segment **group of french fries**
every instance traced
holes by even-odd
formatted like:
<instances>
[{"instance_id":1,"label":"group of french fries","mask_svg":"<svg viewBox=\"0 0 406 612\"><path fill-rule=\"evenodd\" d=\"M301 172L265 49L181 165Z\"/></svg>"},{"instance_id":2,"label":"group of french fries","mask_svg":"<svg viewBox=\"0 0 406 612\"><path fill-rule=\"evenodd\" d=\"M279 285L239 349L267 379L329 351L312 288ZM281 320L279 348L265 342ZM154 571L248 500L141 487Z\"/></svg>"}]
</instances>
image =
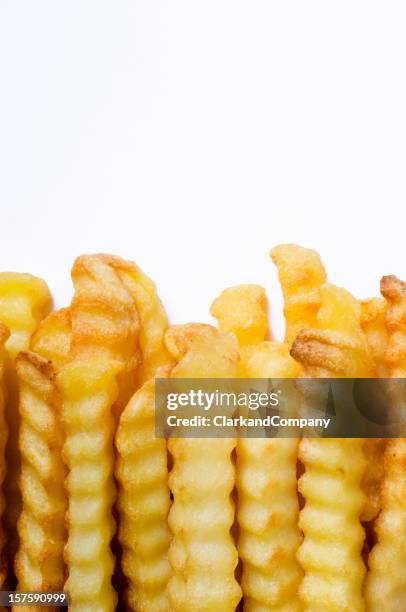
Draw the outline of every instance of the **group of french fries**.
<instances>
[{"instance_id":1,"label":"group of french fries","mask_svg":"<svg viewBox=\"0 0 406 612\"><path fill-rule=\"evenodd\" d=\"M271 252L284 294L286 329L285 342L270 341L265 290L258 285L242 285L224 290L210 308L218 326L194 323L170 326L153 282L133 263L108 255L84 255L75 260L72 271L74 294L70 307L55 311L45 282L28 274L0 273L0 479L1 483L0 588L24 592L65 591L69 596L69 609L76 612L109 612L119 609L147 612L232 612L238 608L250 612L406 612L406 439L199 439L155 437L155 377L215 378L406 377L406 283L391 275L381 279L382 298L359 301L343 289L330 285L317 252L294 245L279 245Z\"/></svg>"}]
</instances>

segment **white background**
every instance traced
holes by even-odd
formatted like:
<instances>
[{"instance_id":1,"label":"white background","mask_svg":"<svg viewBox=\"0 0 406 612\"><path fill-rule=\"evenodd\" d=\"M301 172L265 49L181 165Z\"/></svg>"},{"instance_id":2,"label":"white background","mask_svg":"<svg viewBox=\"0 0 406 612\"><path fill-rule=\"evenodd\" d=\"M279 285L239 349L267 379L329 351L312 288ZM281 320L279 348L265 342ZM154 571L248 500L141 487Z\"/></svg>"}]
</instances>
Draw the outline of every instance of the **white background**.
<instances>
[{"instance_id":1,"label":"white background","mask_svg":"<svg viewBox=\"0 0 406 612\"><path fill-rule=\"evenodd\" d=\"M83 0L1 0L0 5L0 268L31 272L46 277L59 307L71 298L69 270L74 257L82 252L107 251L136 260L155 280L173 321L209 320L208 305L223 287L242 282L259 282L267 288L276 325L281 336L280 293L267 251L278 242L293 241L319 250L333 280L362 297L377 293L381 274L390 273L406 276L405 254L406 146L406 5L403 1L221 0L119 1Z\"/></svg>"}]
</instances>

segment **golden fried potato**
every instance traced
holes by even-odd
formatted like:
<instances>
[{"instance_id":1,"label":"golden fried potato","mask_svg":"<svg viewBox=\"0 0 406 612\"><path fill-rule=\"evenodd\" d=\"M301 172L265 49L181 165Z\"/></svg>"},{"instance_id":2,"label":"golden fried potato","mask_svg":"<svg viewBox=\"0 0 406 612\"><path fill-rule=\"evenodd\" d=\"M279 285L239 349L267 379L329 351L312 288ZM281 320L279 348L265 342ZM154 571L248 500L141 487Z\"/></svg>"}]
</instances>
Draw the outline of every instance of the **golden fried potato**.
<instances>
[{"instance_id":1,"label":"golden fried potato","mask_svg":"<svg viewBox=\"0 0 406 612\"><path fill-rule=\"evenodd\" d=\"M233 332L239 343L239 365L238 376L244 377L245 362L256 345L265 340L268 334L267 302L264 288L257 285L239 285L225 290L213 301L210 312L217 320L220 330L226 333Z\"/></svg>"},{"instance_id":2,"label":"golden fried potato","mask_svg":"<svg viewBox=\"0 0 406 612\"><path fill-rule=\"evenodd\" d=\"M61 368L59 378L62 391L62 414L66 432L66 439L63 453L69 469L67 484L69 509L68 514L68 538L65 557L69 574L67 584L72 610L86 610L93 607L99 610L114 610L116 594L111 584L114 562L109 543L115 531L113 508L116 495L113 481L114 459L113 439L119 415L136 387L136 372L139 361L139 326L137 308L133 297L119 275L119 269L128 265L118 258L107 255L84 255L75 261L72 271L75 292L70 308L72 334L70 345L69 362Z\"/></svg>"},{"instance_id":3,"label":"golden fried potato","mask_svg":"<svg viewBox=\"0 0 406 612\"><path fill-rule=\"evenodd\" d=\"M122 282L117 272L117 267L126 262L108 255L84 255L77 258L72 269L72 275L75 291L70 309L72 329L71 359L83 360L97 356L101 359L108 359L121 362L122 366L119 376L119 395L114 411L118 416L135 390L137 367L139 363L139 321L135 303L129 292Z\"/></svg>"},{"instance_id":4,"label":"golden fried potato","mask_svg":"<svg viewBox=\"0 0 406 612\"><path fill-rule=\"evenodd\" d=\"M248 284L227 288L213 301L210 311L213 317L217 319L221 331L235 333L241 349L264 341L268 334L267 301L265 291L261 286Z\"/></svg>"},{"instance_id":5,"label":"golden fried potato","mask_svg":"<svg viewBox=\"0 0 406 612\"><path fill-rule=\"evenodd\" d=\"M369 377L373 371L373 363L368 351L366 341L360 326L360 305L351 294L345 290L331 285L325 285L319 291L321 302L316 321L317 329L304 329L299 333L292 346L291 355L298 361L306 365L306 371L310 376L319 377Z\"/></svg>"},{"instance_id":6,"label":"golden fried potato","mask_svg":"<svg viewBox=\"0 0 406 612\"><path fill-rule=\"evenodd\" d=\"M39 325L37 330L31 338L30 349L34 352L53 363L54 367L60 367L66 363L70 353L71 337L71 317L69 308L63 308L49 314Z\"/></svg>"},{"instance_id":7,"label":"golden fried potato","mask_svg":"<svg viewBox=\"0 0 406 612\"><path fill-rule=\"evenodd\" d=\"M9 336L9 330L4 324L0 322L0 591L4 586L7 575L7 562L4 556L5 536L1 521L5 507L5 500L3 492L3 483L6 472L6 466L5 451L8 433L5 415L5 404L7 396L6 386L4 381L5 367L6 361L8 357L4 346Z\"/></svg>"},{"instance_id":8,"label":"golden fried potato","mask_svg":"<svg viewBox=\"0 0 406 612\"><path fill-rule=\"evenodd\" d=\"M44 281L29 274L2 272L0 276L0 320L10 329L10 336L6 344L10 356L14 359L20 351L28 350L31 336L35 331L39 323L50 311L52 304L52 300L48 287Z\"/></svg>"},{"instance_id":9,"label":"golden fried potato","mask_svg":"<svg viewBox=\"0 0 406 612\"><path fill-rule=\"evenodd\" d=\"M388 337L385 324L386 310L387 310L385 301L379 298L360 301L361 307L361 325L367 340L368 345L375 363L375 373L377 377L385 377L387 373L386 370L385 353Z\"/></svg>"},{"instance_id":10,"label":"golden fried potato","mask_svg":"<svg viewBox=\"0 0 406 612\"><path fill-rule=\"evenodd\" d=\"M284 606L289 610L301 610L297 590L303 573L295 557L301 538L297 524L299 511L296 487L296 468L298 441L290 439L239 439L237 443L237 472L236 476L238 497L237 513L238 531L238 551L243 563L241 584L244 596L244 608L247 612L257 610L277 610ZM264 340L268 333L265 290L258 285L241 285L224 290L212 304L211 313L218 321L221 331L234 333L238 340L240 355L239 376L247 378L275 378L294 377L299 374L299 366L289 354L289 345Z\"/></svg>"},{"instance_id":11,"label":"golden fried potato","mask_svg":"<svg viewBox=\"0 0 406 612\"><path fill-rule=\"evenodd\" d=\"M126 594L126 603L130 610L139 611L170 612L170 606L166 593L166 589L170 573L168 554L170 535L167 519L170 505L170 495L168 483L167 450L166 440L155 437L155 382L153 378L138 390L122 413L116 437L116 444L119 455L117 460L116 475L120 485L118 498L119 518L119 540L123 548L122 566L129 585ZM163 369L157 373L161 377L168 374Z\"/></svg>"},{"instance_id":12,"label":"golden fried potato","mask_svg":"<svg viewBox=\"0 0 406 612\"><path fill-rule=\"evenodd\" d=\"M164 334L168 326L167 314L158 296L154 282L133 262L127 262L115 257L108 256L110 264L115 268L120 278L135 301L140 323L139 341L141 352L141 361L138 368L137 375L138 384L141 385L154 376L159 367L173 363L164 343Z\"/></svg>"},{"instance_id":13,"label":"golden fried potato","mask_svg":"<svg viewBox=\"0 0 406 612\"><path fill-rule=\"evenodd\" d=\"M387 312L385 321L388 333L388 345L385 354L389 376L396 378L403 378L406 374L406 282L399 279L395 276L384 276L381 281L381 292L387 303Z\"/></svg>"},{"instance_id":14,"label":"golden fried potato","mask_svg":"<svg viewBox=\"0 0 406 612\"><path fill-rule=\"evenodd\" d=\"M63 397L62 416L66 438L63 450L63 456L69 470L66 481L69 503L67 518L68 540L65 549L65 559L69 572L65 588L70 597L69 609L73 612L86 612L93 610L108 612L115 610L117 596L111 584L114 560L110 547L110 542L115 531L112 509L115 498L113 471L114 458L113 445L114 421L111 408L116 401L119 393L117 377L123 364L104 358L89 356L82 360L74 360L62 367L57 378Z\"/></svg>"},{"instance_id":15,"label":"golden fried potato","mask_svg":"<svg viewBox=\"0 0 406 612\"><path fill-rule=\"evenodd\" d=\"M296 469L298 445L298 439L242 439L237 442L237 487L238 495L237 516L239 528L238 551L243 562L242 585L244 597L244 609L248 612L273 610L302 611L298 593L298 588L303 574L295 557L302 538L298 525L299 510L296 486ZM298 364L290 357L288 345L275 342L263 342L252 348L250 356L245 365L245 376L253 378L292 378L298 375Z\"/></svg>"},{"instance_id":16,"label":"golden fried potato","mask_svg":"<svg viewBox=\"0 0 406 612\"><path fill-rule=\"evenodd\" d=\"M289 344L272 341L264 341L254 347L250 347L246 352L243 367L241 370L241 377L248 378L288 378L284 372L288 369L291 378L299 377L300 373L300 364L289 355L290 349Z\"/></svg>"},{"instance_id":17,"label":"golden fried potato","mask_svg":"<svg viewBox=\"0 0 406 612\"><path fill-rule=\"evenodd\" d=\"M388 441L385 454L385 477L382 487L381 498L382 510L375 524L375 530L377 542L370 553L368 561L369 570L366 581L365 590L365 595L368 611L375 612L397 612L406 608L406 588L403 569L406 562L405 542L406 520L406 479L405 475L406 453L406 439L399 438Z\"/></svg>"},{"instance_id":18,"label":"golden fried potato","mask_svg":"<svg viewBox=\"0 0 406 612\"><path fill-rule=\"evenodd\" d=\"M35 331L39 323L50 311L52 304L50 292L45 282L37 277L27 274L8 272L2 272L0 276L0 320L10 329L10 336L5 344L11 359L7 361L5 375L8 397L6 405L6 418L9 430L9 435L6 448L6 462L8 467L4 487L7 503L3 519L7 536L7 552L11 568L18 544L17 527L17 520L21 507L21 497L18 485L20 470L20 458L18 448L18 433L19 423L18 400L18 383L14 364L14 360L19 351L28 350L31 336Z\"/></svg>"},{"instance_id":19,"label":"golden fried potato","mask_svg":"<svg viewBox=\"0 0 406 612\"><path fill-rule=\"evenodd\" d=\"M234 574L238 559L237 551L230 532L234 517L234 508L231 495L235 482L235 470L231 455L236 445L236 439L196 439L179 438L169 440L168 447L173 459L173 466L169 479L169 485L173 495L173 503L169 516L169 523L173 536L168 557L173 571L167 587L172 612L201 612L206 611L233 612L241 597L241 591ZM190 324L168 328L165 338L167 349L178 362L171 373L171 377L235 377L237 373L237 345L234 335L221 333L209 325Z\"/></svg>"},{"instance_id":20,"label":"golden fried potato","mask_svg":"<svg viewBox=\"0 0 406 612\"><path fill-rule=\"evenodd\" d=\"M21 419L19 442L22 464L21 477L22 509L18 523L19 539L19 550L14 561L19 590L62 590L66 577L63 550L66 539L65 518L67 507L67 497L64 487L65 470L62 457L63 432L61 418L61 395L56 383L57 370L67 362L70 350L71 326L69 308L50 313L41 323L31 339L31 353L21 353L17 358L20 393L19 407ZM33 491L37 493L43 504L33 503ZM35 606L21 607L17 611L36 610Z\"/></svg>"},{"instance_id":21,"label":"golden fried potato","mask_svg":"<svg viewBox=\"0 0 406 612\"><path fill-rule=\"evenodd\" d=\"M292 244L280 244L271 251L271 258L277 267L284 298L284 310L286 321L285 341L290 345L301 329L316 326L316 317L320 303L319 289L326 281L326 275L323 265L317 252Z\"/></svg>"},{"instance_id":22,"label":"golden fried potato","mask_svg":"<svg viewBox=\"0 0 406 612\"><path fill-rule=\"evenodd\" d=\"M366 495L366 503L361 516L361 521L366 522L374 520L378 515L381 509L381 488L384 475L384 456L387 440L376 438L365 439L364 448L364 452L367 463L362 482L362 488Z\"/></svg>"},{"instance_id":23,"label":"golden fried potato","mask_svg":"<svg viewBox=\"0 0 406 612\"><path fill-rule=\"evenodd\" d=\"M382 510L375 524L377 543L370 553L368 562L369 570L366 581L365 594L368 610L375 612L383 610L387 612L396 612L406 607L406 588L403 569L406 564L405 536L406 532L406 439L395 439L389 441L386 448L384 465L385 473L381 494ZM381 290L387 302L386 326L388 333L388 345L385 353L388 375L397 378L406 378L406 283L393 276L385 276L381 282ZM397 398L404 406L405 400L404 394Z\"/></svg>"},{"instance_id":24,"label":"golden fried potato","mask_svg":"<svg viewBox=\"0 0 406 612\"><path fill-rule=\"evenodd\" d=\"M15 561L15 566L19 591L57 591L63 589L65 578L65 568L63 558L63 551L65 540L65 518L67 503L64 487L65 469L62 458L63 437L60 416L61 403L60 396L55 380L55 369L51 362L32 352L22 352L17 356L16 365L20 387L19 407L21 420L19 438L19 444L22 460L20 485L22 494L22 511L18 521L20 544ZM36 610L41 608L32 606L27 610Z\"/></svg>"},{"instance_id":25,"label":"golden fried potato","mask_svg":"<svg viewBox=\"0 0 406 612\"><path fill-rule=\"evenodd\" d=\"M300 595L305 609L320 612L364 611L365 605L362 590L365 571L362 555L365 533L360 522L367 500L362 485L367 464L363 439L323 439L303 438L299 447L299 457L306 469L299 481L299 489L305 500L305 505L300 514L299 524L304 534L304 540L297 557L306 573L300 588ZM321 303L316 322L321 329L301 331L293 344L290 354L303 365L305 376L328 377L363 377L372 375L373 365L369 357L367 345L360 326L360 305L346 290L327 285L320 290Z\"/></svg>"}]
</instances>

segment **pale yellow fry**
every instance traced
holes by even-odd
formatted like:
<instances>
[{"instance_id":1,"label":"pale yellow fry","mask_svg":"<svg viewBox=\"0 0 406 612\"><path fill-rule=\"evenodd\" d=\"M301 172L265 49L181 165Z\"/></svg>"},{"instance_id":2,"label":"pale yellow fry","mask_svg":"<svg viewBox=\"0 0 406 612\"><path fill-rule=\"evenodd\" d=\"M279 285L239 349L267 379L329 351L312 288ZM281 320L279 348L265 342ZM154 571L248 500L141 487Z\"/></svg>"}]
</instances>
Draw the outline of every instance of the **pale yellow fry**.
<instances>
[{"instance_id":1,"label":"pale yellow fry","mask_svg":"<svg viewBox=\"0 0 406 612\"><path fill-rule=\"evenodd\" d=\"M268 334L267 302L265 291L260 285L239 285L225 289L213 302L210 311L213 317L217 319L219 329L226 333L233 332L239 343L239 361L238 376L244 377L245 361L253 347L265 340Z\"/></svg>"},{"instance_id":2,"label":"pale yellow fry","mask_svg":"<svg viewBox=\"0 0 406 612\"><path fill-rule=\"evenodd\" d=\"M155 437L155 383L154 379L144 384L136 393L122 413L116 439L116 444L119 455L117 460L116 475L120 485L118 498L119 518L119 540L123 548L122 567L129 584L126 594L126 602L129 608L137 612L170 612L170 607L166 592L166 588L170 573L168 558L170 535L167 519L170 505L170 496L168 482L167 451L166 441ZM160 371L159 376L163 376L164 372Z\"/></svg>"},{"instance_id":3,"label":"pale yellow fry","mask_svg":"<svg viewBox=\"0 0 406 612\"><path fill-rule=\"evenodd\" d=\"M3 587L7 576L7 561L5 557L5 536L1 520L5 509L5 499L3 491L3 483L6 472L6 466L5 451L8 433L7 425L5 417L5 404L7 397L7 392L4 380L5 371L7 356L4 346L9 336L9 330L4 324L0 322L0 591Z\"/></svg>"},{"instance_id":4,"label":"pale yellow fry","mask_svg":"<svg viewBox=\"0 0 406 612\"><path fill-rule=\"evenodd\" d=\"M172 574L167 588L172 612L233 612L241 597L241 591L234 574L238 560L237 551L230 532L234 518L234 507L231 496L235 481L235 470L231 456L236 444L236 439L172 439L167 443L174 463L168 482L173 495L173 503L169 517L169 523L173 536L169 554ZM235 377L237 373L237 346L234 336L223 334L210 326L192 324L170 327L166 334L166 343L169 351L178 362L171 373L172 377Z\"/></svg>"},{"instance_id":5,"label":"pale yellow fry","mask_svg":"<svg viewBox=\"0 0 406 612\"><path fill-rule=\"evenodd\" d=\"M28 350L31 336L35 331L40 321L47 315L51 308L52 302L48 287L44 281L34 276L27 274L8 272L2 272L0 276L0 320L10 329L10 335L6 347L10 355L14 359L20 351Z\"/></svg>"},{"instance_id":6,"label":"pale yellow fry","mask_svg":"<svg viewBox=\"0 0 406 612\"><path fill-rule=\"evenodd\" d=\"M362 591L365 569L362 558L362 549L366 534L359 521L366 504L366 497L362 487L366 464L363 439L320 439L304 438L300 443L299 456L306 470L299 482L299 489L305 500L305 505L300 514L299 524L304 534L304 540L297 556L306 574L299 590L305 610L316 612L361 612L366 609ZM370 376L374 366L369 358L367 345L360 326L360 305L346 290L327 285L320 290L321 304L317 319L320 330L303 330L293 343L291 355L303 365L305 376L340 377L361 377Z\"/></svg>"},{"instance_id":7,"label":"pale yellow fry","mask_svg":"<svg viewBox=\"0 0 406 612\"><path fill-rule=\"evenodd\" d=\"M136 389L136 373L139 360L139 321L135 303L129 292L122 282L116 269L122 261L109 255L84 255L77 258L72 269L72 275L75 291L70 309L72 329L71 358L83 360L90 358L111 359L122 363L122 369L119 375L119 395L114 411L118 416Z\"/></svg>"},{"instance_id":8,"label":"pale yellow fry","mask_svg":"<svg viewBox=\"0 0 406 612\"><path fill-rule=\"evenodd\" d=\"M301 329L315 326L317 313L320 305L320 299L319 290L326 281L326 275L323 265L317 252L294 244L282 244L275 247L271 252L272 259L277 267L284 298L284 309L286 324L285 341L290 345Z\"/></svg>"},{"instance_id":9,"label":"pale yellow fry","mask_svg":"<svg viewBox=\"0 0 406 612\"><path fill-rule=\"evenodd\" d=\"M13 563L15 553L18 546L17 521L21 508L21 497L18 484L20 472L20 457L18 449L18 433L19 423L18 400L18 382L14 364L14 360L19 351L28 350L31 336L35 331L39 323L50 311L52 304L52 300L48 287L43 280L29 274L9 272L2 272L0 276L0 321L6 324L10 331L10 335L6 343L6 347L10 356L6 363L5 379L8 392L6 407L6 418L9 430L9 435L6 447L7 472L4 487L7 503L3 519L7 536L7 552L10 568Z\"/></svg>"},{"instance_id":10,"label":"pale yellow fry","mask_svg":"<svg viewBox=\"0 0 406 612\"><path fill-rule=\"evenodd\" d=\"M59 392L55 380L55 370L51 362L32 352L21 352L16 359L16 365L20 386L20 394L19 407L21 420L19 443L22 460L21 478L22 510L18 523L20 544L15 563L19 591L57 591L63 589L65 577L63 550L65 539L64 523L67 504L64 488L65 468L61 456L63 440L60 418L61 405Z\"/></svg>"},{"instance_id":11,"label":"pale yellow fry","mask_svg":"<svg viewBox=\"0 0 406 612\"><path fill-rule=\"evenodd\" d=\"M118 258L109 257L109 261L116 270L120 278L135 301L140 323L139 341L141 352L141 360L137 372L137 381L140 386L155 375L157 368L173 362L164 344L164 334L168 326L167 316L162 303L158 296L155 284L135 263L124 261Z\"/></svg>"},{"instance_id":12,"label":"pale yellow fry","mask_svg":"<svg viewBox=\"0 0 406 612\"><path fill-rule=\"evenodd\" d=\"M69 470L66 485L69 498L69 508L67 516L68 540L65 550L65 560L68 566L69 574L65 587L70 596L71 602L69 608L73 612L88 612L94 610L100 612L113 612L118 598L110 582L115 562L109 545L115 529L112 513L112 507L115 497L115 488L113 478L113 441L114 423L111 408L118 396L118 386L116 380L121 364L108 360L89 357L85 360L76 360L62 367L57 379L63 395L62 419L66 437L63 452L63 456Z\"/></svg>"},{"instance_id":13,"label":"pale yellow fry","mask_svg":"<svg viewBox=\"0 0 406 612\"><path fill-rule=\"evenodd\" d=\"M226 333L231 332L236 335L240 348L255 345L267 338L268 330L267 303L265 291L261 286L255 285L247 284L232 287L225 289L213 302L210 311L213 317L217 319L220 330Z\"/></svg>"},{"instance_id":14,"label":"pale yellow fry","mask_svg":"<svg viewBox=\"0 0 406 612\"><path fill-rule=\"evenodd\" d=\"M300 374L300 366L289 354L290 348L288 344L271 341L264 341L253 347L249 347L245 352L244 357L243 368L241 368L241 377L252 378L285 378L288 376L283 374L285 368L289 365L290 378L297 378Z\"/></svg>"},{"instance_id":15,"label":"pale yellow fry","mask_svg":"<svg viewBox=\"0 0 406 612\"><path fill-rule=\"evenodd\" d=\"M243 562L241 583L244 597L244 608L247 612L275 610L302 610L297 592L302 575L296 556L301 537L297 524L299 511L296 487L296 468L298 441L293 439L278 440L272 439L239 439L237 443L237 469L236 480L238 495L237 513L238 531L238 552ZM249 378L275 378L296 377L299 373L299 365L289 354L289 345L263 341L268 333L265 290L257 285L241 285L224 290L212 304L211 313L218 321L221 331L234 333L238 340L240 356L239 376Z\"/></svg>"},{"instance_id":16,"label":"pale yellow fry","mask_svg":"<svg viewBox=\"0 0 406 612\"><path fill-rule=\"evenodd\" d=\"M237 487L238 495L237 516L239 528L238 551L243 562L242 585L244 597L244 611L249 612L283 611L298 612L302 609L297 591L303 574L295 555L302 540L298 524L299 510L297 492L296 471L298 439L241 439L237 440ZM299 366L289 354L289 345L274 342L264 342L253 347L245 365L245 376L253 378L292 378L298 375Z\"/></svg>"},{"instance_id":17,"label":"pale yellow fry","mask_svg":"<svg viewBox=\"0 0 406 612\"><path fill-rule=\"evenodd\" d=\"M304 534L304 541L299 551L298 558L305 572L305 576L300 589L300 593L305 610L317 612L357 612L365 609L362 593L362 586L365 570L361 555L365 535L360 523L360 515L366 500L361 488L361 482L366 464L361 441L354 439L328 439L318 440L304 437L300 445L299 456L305 467L305 472L299 481L299 489L305 499L305 506L301 512L299 525Z\"/></svg>"},{"instance_id":18,"label":"pale yellow fry","mask_svg":"<svg viewBox=\"0 0 406 612\"><path fill-rule=\"evenodd\" d=\"M388 442L385 453L385 473L381 495L382 510L375 524L377 543L370 553L368 562L369 568L366 582L365 595L369 611L376 612L383 610L387 612L397 612L406 608L406 586L403 569L406 565L406 439L395 439ZM389 337L386 352L388 375L397 378L406 378L406 283L393 276L385 276L381 282L381 290L387 302L386 325ZM405 404L405 398L403 393L398 399L401 404Z\"/></svg>"},{"instance_id":19,"label":"pale yellow fry","mask_svg":"<svg viewBox=\"0 0 406 612\"><path fill-rule=\"evenodd\" d=\"M75 261L72 271L75 292L70 308L72 333L70 347L69 363L61 369L63 413L67 436L64 451L70 472L67 480L69 504L68 537L66 560L69 576L67 583L74 611L89 609L92 588L100 609L111 610L115 606L116 594L111 584L114 563L109 544L115 531L113 516L115 493L112 476L114 468L113 438L120 414L136 387L136 372L139 361L139 323L135 301L118 274L119 267L128 265L118 258L107 255L83 255ZM84 419L94 419L94 426L88 428L87 432L81 430L80 410ZM94 367L102 372L98 381L92 377L86 384L86 377ZM85 492L87 483L93 480L95 485ZM75 384L79 386L80 394L75 389ZM70 409L76 418L71 419Z\"/></svg>"}]
</instances>

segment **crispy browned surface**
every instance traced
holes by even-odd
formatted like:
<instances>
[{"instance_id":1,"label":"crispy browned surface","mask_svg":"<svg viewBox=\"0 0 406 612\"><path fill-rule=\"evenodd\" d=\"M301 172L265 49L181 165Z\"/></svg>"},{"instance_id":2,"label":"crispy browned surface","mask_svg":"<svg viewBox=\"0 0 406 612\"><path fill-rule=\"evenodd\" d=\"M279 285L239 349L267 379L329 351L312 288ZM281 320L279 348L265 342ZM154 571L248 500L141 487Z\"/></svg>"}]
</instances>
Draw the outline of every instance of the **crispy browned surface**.
<instances>
[{"instance_id":1,"label":"crispy browned surface","mask_svg":"<svg viewBox=\"0 0 406 612\"><path fill-rule=\"evenodd\" d=\"M406 440L401 438L388 441L385 453L384 470L385 474L381 491L381 501L382 509L375 526L377 542L368 559L370 569L366 583L366 598L369 611L374 612L384 610L388 612L395 612L406 608L406 588L403 569L406 565L406 550L405 546L406 518ZM392 275L383 277L381 283L381 291L387 303L387 309L385 321L388 334L388 345L385 353L388 374L393 377L400 378L406 377L406 283ZM397 386L393 398L398 412L404 415L406 399Z\"/></svg>"},{"instance_id":2,"label":"crispy browned surface","mask_svg":"<svg viewBox=\"0 0 406 612\"><path fill-rule=\"evenodd\" d=\"M63 559L63 551L65 540L65 517L67 502L64 487L65 469L62 458L63 437L60 416L61 403L59 390L55 379L55 368L50 361L32 352L21 352L16 359L16 366L19 380L20 392L19 408L21 420L19 436L19 447L22 460L20 485L22 496L22 510L18 522L20 542L15 564L18 586L21 591L55 591L62 590L65 578L65 569Z\"/></svg>"},{"instance_id":3,"label":"crispy browned surface","mask_svg":"<svg viewBox=\"0 0 406 612\"><path fill-rule=\"evenodd\" d=\"M70 351L70 359L83 360L96 358L118 361L123 365L119 378L119 396L114 411L119 414L136 388L136 376L140 357L139 346L139 321L136 306L133 298L121 280L117 270L124 262L119 258L102 254L95 255L83 255L77 258L72 269L72 277L75 290L70 309L71 314L72 336Z\"/></svg>"},{"instance_id":4,"label":"crispy browned surface","mask_svg":"<svg viewBox=\"0 0 406 612\"><path fill-rule=\"evenodd\" d=\"M406 439L393 439L388 442L385 454L385 476L382 487L381 494L382 510L375 524L377 543L373 548L368 558L369 570L367 577L365 592L367 605L370 612L397 612L406 608L406 585L404 579L404 568L406 564L406 555L404 543L406 524Z\"/></svg>"},{"instance_id":5,"label":"crispy browned surface","mask_svg":"<svg viewBox=\"0 0 406 612\"><path fill-rule=\"evenodd\" d=\"M385 354L388 338L385 322L387 307L385 300L378 298L363 300L360 302L361 308L361 325L370 349L375 366L375 376L382 377L386 376L386 365Z\"/></svg>"},{"instance_id":6,"label":"crispy browned surface","mask_svg":"<svg viewBox=\"0 0 406 612\"><path fill-rule=\"evenodd\" d=\"M19 416L18 407L18 384L14 361L19 351L28 350L31 338L39 323L50 311L52 304L52 300L49 290L45 281L30 274L10 272L0 272L0 319L10 328L10 335L6 343L6 347L9 357L7 361L5 373L5 382L7 389L7 400L5 408L5 412L9 433L6 448L7 471L4 484L4 488L7 501L3 519L5 525L7 538L7 551L9 567L12 567L15 553L18 545L17 520L21 507L21 497L19 489L20 458L18 447ZM10 575L10 585L14 583L14 577Z\"/></svg>"},{"instance_id":7,"label":"crispy browned surface","mask_svg":"<svg viewBox=\"0 0 406 612\"><path fill-rule=\"evenodd\" d=\"M315 330L309 329L301 331L293 343L291 350L292 357L305 366L312 376L319 377L341 377L370 376L370 362L362 346L355 340L337 332L326 330Z\"/></svg>"},{"instance_id":8,"label":"crispy browned surface","mask_svg":"<svg viewBox=\"0 0 406 612\"><path fill-rule=\"evenodd\" d=\"M160 299L154 282L133 262L126 261L116 257L105 255L105 259L117 272L121 280L134 300L138 315L140 327L139 334L140 360L137 372L137 387L154 376L157 368L173 362L164 344L164 334L168 326L167 315Z\"/></svg>"},{"instance_id":9,"label":"crispy browned surface","mask_svg":"<svg viewBox=\"0 0 406 612\"><path fill-rule=\"evenodd\" d=\"M62 589L66 575L63 552L66 540L65 527L65 516L67 508L67 496L64 490L65 469L62 458L63 433L61 419L61 398L56 379L56 373L68 360L71 338L71 324L69 308L63 308L48 315L39 325L31 340L31 352L21 353L17 358L20 392L19 408L21 421L19 444L22 461L22 471L21 488L23 503L18 527L20 539L15 565L19 588L25 590L55 590ZM37 497L41 496L41 504L31 497L33 491L37 491Z\"/></svg>"},{"instance_id":10,"label":"crispy browned surface","mask_svg":"<svg viewBox=\"0 0 406 612\"><path fill-rule=\"evenodd\" d=\"M387 373L387 367L385 353L388 341L388 336L385 321L387 306L386 302L380 297L360 301L361 309L361 326L366 338L374 364L374 375L378 377L385 377ZM361 520L370 521L377 516L380 510L380 490L384 474L384 454L387 440L370 439L365 442L365 452L368 463L364 478L363 488L368 494L368 501Z\"/></svg>"},{"instance_id":11,"label":"crispy browned surface","mask_svg":"<svg viewBox=\"0 0 406 612\"><path fill-rule=\"evenodd\" d=\"M382 277L381 284L381 292L387 302L387 312L385 320L389 336L388 346L385 353L388 366L389 375L393 377L406 377L406 283L393 275Z\"/></svg>"}]
</instances>

